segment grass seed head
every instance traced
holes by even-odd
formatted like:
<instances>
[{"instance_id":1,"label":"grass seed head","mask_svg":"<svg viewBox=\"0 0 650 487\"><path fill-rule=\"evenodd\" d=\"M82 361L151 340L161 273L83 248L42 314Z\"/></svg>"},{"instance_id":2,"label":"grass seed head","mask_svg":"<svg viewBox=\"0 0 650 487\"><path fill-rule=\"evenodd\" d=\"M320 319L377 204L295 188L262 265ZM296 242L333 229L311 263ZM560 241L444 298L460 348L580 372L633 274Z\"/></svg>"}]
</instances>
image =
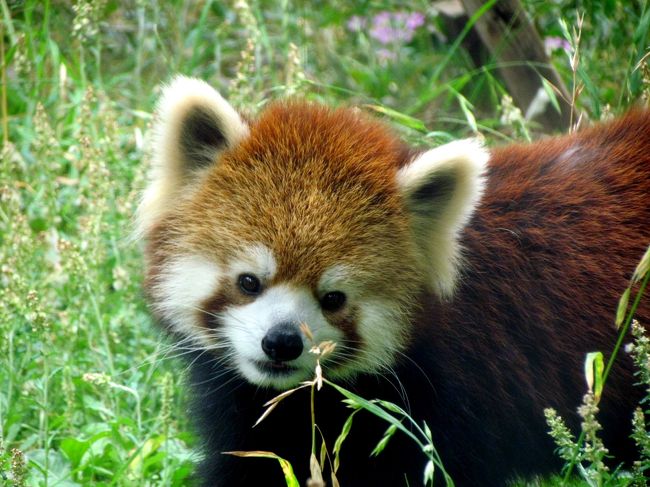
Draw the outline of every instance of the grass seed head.
<instances>
[{"instance_id":1,"label":"grass seed head","mask_svg":"<svg viewBox=\"0 0 650 487\"><path fill-rule=\"evenodd\" d=\"M24 487L27 473L26 463L24 453L20 450L16 448L11 450L11 468L10 473L15 487Z\"/></svg>"}]
</instances>

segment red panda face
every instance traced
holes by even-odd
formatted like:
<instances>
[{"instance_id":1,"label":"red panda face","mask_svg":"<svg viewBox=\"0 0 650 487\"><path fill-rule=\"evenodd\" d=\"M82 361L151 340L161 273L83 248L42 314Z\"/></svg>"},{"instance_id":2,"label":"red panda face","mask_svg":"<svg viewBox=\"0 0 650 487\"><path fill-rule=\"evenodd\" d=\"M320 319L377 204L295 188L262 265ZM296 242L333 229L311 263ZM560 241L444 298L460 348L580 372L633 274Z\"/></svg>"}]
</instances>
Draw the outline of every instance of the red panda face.
<instances>
[{"instance_id":1,"label":"red panda face","mask_svg":"<svg viewBox=\"0 0 650 487\"><path fill-rule=\"evenodd\" d=\"M429 287L443 298L453 290L458 257L456 234L468 217L479 195L485 154L476 143L466 142L415 155L383 126L352 110L333 110L306 103L274 104L248 126L217 93L200 81L179 78L167 88L159 106L152 177L139 212L139 229L147 241L147 288L153 311L175 334L211 352L251 383L283 389L312 377L316 358L310 351L311 345L326 341L336 342L335 352L323 360L324 373L333 378L378 371L392 365L408 341L416 294Z\"/></svg>"}]
</instances>

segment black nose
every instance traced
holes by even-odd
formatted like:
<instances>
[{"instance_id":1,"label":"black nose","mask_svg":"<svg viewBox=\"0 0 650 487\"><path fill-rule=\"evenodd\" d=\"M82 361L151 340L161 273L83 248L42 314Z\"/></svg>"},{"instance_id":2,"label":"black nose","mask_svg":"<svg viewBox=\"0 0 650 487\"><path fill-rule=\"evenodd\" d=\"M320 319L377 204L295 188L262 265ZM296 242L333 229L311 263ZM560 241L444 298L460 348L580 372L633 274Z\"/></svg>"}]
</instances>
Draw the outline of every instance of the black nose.
<instances>
[{"instance_id":1,"label":"black nose","mask_svg":"<svg viewBox=\"0 0 650 487\"><path fill-rule=\"evenodd\" d=\"M288 361L296 359L301 355L303 348L303 344L301 335L297 327L289 323L282 323L271 328L262 340L262 349L269 358L275 361Z\"/></svg>"}]
</instances>

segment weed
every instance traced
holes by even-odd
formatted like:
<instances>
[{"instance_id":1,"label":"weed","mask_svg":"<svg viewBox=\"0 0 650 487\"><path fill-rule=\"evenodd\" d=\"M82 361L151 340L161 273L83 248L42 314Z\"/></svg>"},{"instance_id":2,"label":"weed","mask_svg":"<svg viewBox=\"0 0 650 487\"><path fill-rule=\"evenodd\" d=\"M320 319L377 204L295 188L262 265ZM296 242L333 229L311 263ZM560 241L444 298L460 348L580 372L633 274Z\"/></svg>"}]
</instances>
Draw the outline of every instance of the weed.
<instances>
[{"instance_id":1,"label":"weed","mask_svg":"<svg viewBox=\"0 0 650 487\"><path fill-rule=\"evenodd\" d=\"M650 401L650 343L642 327L633 318L650 278L650 246L647 251L635 270L630 285L623 294L618 305L616 323L620 330L617 342L606 366L603 362L602 354L598 352L588 354L585 366L588 389L578 410L578 414L582 419L580 437L575 440L564 422L552 408L544 411L550 429L549 433L556 443L558 455L566 462L564 482L567 482L576 465L581 476L591 487L609 485L646 485L644 472L650 469L648 450L650 435L645 426L645 412L641 407L637 408L632 418L632 437L639 447L640 457L634 464L632 473L618 468L612 472L604 460L616 461L610 455L599 435L602 429L597 418L601 396L606 393L606 381L612 366L630 329L634 342L625 348L633 356L641 384L646 387L646 397L641 401L641 405ZM633 302L629 305L629 297L635 285L639 285Z\"/></svg>"}]
</instances>

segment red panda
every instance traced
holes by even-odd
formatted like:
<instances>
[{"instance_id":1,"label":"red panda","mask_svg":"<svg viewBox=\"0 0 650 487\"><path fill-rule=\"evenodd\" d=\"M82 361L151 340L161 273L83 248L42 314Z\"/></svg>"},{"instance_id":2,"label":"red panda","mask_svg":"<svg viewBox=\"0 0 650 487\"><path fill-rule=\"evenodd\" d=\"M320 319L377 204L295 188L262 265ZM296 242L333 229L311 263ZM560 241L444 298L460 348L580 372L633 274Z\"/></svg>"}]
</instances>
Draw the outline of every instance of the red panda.
<instances>
[{"instance_id":1,"label":"red panda","mask_svg":"<svg viewBox=\"0 0 650 487\"><path fill-rule=\"evenodd\" d=\"M150 181L137 215L138 230L146 242L146 291L153 314L188 356L195 395L193 413L205 452L198 474L203 486L283 485L276 462L236 458L221 453L233 450L270 450L290 461L303 482L308 476L311 435L307 398L290 397L253 430L265 402L279 392L312 378L315 361L301 323L308 324L315 342L336 341L335 352L323 360L324 375L365 397L391 400L405 407L416 421L428 423L441 459L458 486L503 485L511 479L546 474L558 467L542 410L553 406L577 428L576 410L586 389L581 370L586 351L611 351L617 332L612 321L617 300L650 239L650 114L641 111L572 135L488 150L474 140L459 140L428 151L411 148L385 125L355 110L294 101L272 103L255 120L245 121L217 92L200 80L178 77L165 88L157 110ZM368 456L388 425L369 415L358 414L343 448L338 478L342 486L420 485L426 458L408 438L396 435L377 459ZM628 438L630 415L638 398L630 359L623 354L614 367L600 407L606 445L621 458L631 458L633 448ZM327 387L317 395L317 422L330 446L350 412ZM650 323L648 300L637 311L640 321Z\"/></svg>"}]
</instances>

